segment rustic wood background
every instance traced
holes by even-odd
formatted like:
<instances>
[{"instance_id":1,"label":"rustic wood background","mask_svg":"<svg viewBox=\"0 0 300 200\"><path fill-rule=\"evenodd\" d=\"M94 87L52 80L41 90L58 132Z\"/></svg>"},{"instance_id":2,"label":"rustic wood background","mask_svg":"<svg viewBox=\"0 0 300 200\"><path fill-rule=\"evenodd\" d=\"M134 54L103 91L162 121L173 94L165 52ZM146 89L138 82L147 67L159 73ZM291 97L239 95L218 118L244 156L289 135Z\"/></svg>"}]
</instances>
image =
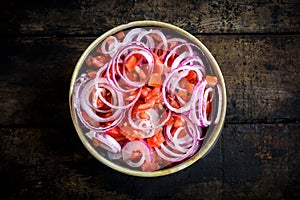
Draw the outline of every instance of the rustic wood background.
<instances>
[{"instance_id":1,"label":"rustic wood background","mask_svg":"<svg viewBox=\"0 0 300 200\"><path fill-rule=\"evenodd\" d=\"M34 0L20 1L9 0L1 3L0 13L1 17L0 41L1 45L0 74L0 163L1 199L170 199L299 199L300 195L300 105L299 57L300 45L300 4L298 0L249 0L245 1L215 0L211 1L181 0L174 1L162 0L114 0L38 1ZM70 117L68 103L68 90L73 69L78 59L88 45L101 34L118 25L142 19L163 21L176 25L192 33L204 43L216 58L222 70L227 87L228 107L225 124L221 137L213 150L205 157L186 169L171 175L154 178L143 178L130 176L114 171L99 162L85 149L75 131Z\"/></svg>"}]
</instances>

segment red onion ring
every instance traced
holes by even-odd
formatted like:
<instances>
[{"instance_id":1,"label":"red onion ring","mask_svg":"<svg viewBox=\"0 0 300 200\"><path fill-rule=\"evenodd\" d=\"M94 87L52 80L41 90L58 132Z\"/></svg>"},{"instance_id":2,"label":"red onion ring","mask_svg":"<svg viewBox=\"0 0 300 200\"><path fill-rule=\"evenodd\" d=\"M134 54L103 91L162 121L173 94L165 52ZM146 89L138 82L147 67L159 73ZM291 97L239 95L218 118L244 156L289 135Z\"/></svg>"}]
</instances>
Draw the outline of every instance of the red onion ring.
<instances>
[{"instance_id":1,"label":"red onion ring","mask_svg":"<svg viewBox=\"0 0 300 200\"><path fill-rule=\"evenodd\" d=\"M155 147L155 150L158 155L159 156L163 159L167 161L174 162L179 162L193 155L192 153L194 153L199 147L198 137L198 132L195 128L193 123L184 115L178 115L178 117L182 117L184 120L186 124L184 127L179 127L175 132L173 137L171 134L171 127L172 125L167 126L165 130L166 140L167 147L166 145L162 143L160 147L160 148ZM182 131L184 130L186 131L186 135L184 137L178 138L181 131Z\"/></svg>"},{"instance_id":2,"label":"red onion ring","mask_svg":"<svg viewBox=\"0 0 300 200\"><path fill-rule=\"evenodd\" d=\"M143 81L135 82L128 79L125 74L121 73L118 66L119 63L126 63L120 58L124 55L127 60L129 56L133 54L138 54L142 55L147 62L149 64L147 65L148 71L144 73L146 74L150 74L153 72L154 64L154 58L150 50L146 47L140 43L136 42L132 42L118 50L115 56L113 57L108 65L108 69L106 71L106 76L108 80L109 83L116 89L122 92L131 92L135 90L137 88L144 86L147 82L149 78L149 76L144 80ZM125 89L120 86L115 76L118 75L130 89ZM109 73L111 73L110 71L116 72L111 74Z\"/></svg>"},{"instance_id":3,"label":"red onion ring","mask_svg":"<svg viewBox=\"0 0 300 200\"><path fill-rule=\"evenodd\" d=\"M151 34L155 34L159 36L161 38L162 42L163 45L165 50L168 48L167 40L165 36L162 32L158 30L154 30L150 29L149 31L142 31L138 36L136 40L138 41L142 41L142 38L145 37L147 38L147 42L146 44L150 49L154 49L155 48L155 44L154 39L149 35Z\"/></svg>"},{"instance_id":4,"label":"red onion ring","mask_svg":"<svg viewBox=\"0 0 300 200\"><path fill-rule=\"evenodd\" d=\"M134 37L135 38L142 32L146 30L142 28L135 28L133 29L128 32L123 40L123 43L126 44L131 42L134 41Z\"/></svg>"},{"instance_id":5,"label":"red onion ring","mask_svg":"<svg viewBox=\"0 0 300 200\"><path fill-rule=\"evenodd\" d=\"M117 154L117 153L121 152L121 147L120 145L114 138L107 134L103 133L98 133L94 131L91 130L85 134L88 138L92 140L93 138L96 139L101 142L100 147L101 147L105 149L110 152Z\"/></svg>"},{"instance_id":6,"label":"red onion ring","mask_svg":"<svg viewBox=\"0 0 300 200\"><path fill-rule=\"evenodd\" d=\"M171 112L168 112L167 115L166 119L165 119L159 123L158 124L154 124L153 122L154 120L150 120L152 119L153 119L153 114L150 114L154 112L153 111L148 112L148 113L151 118L151 119L145 121L149 121L149 127L143 127L138 125L132 118L132 113L133 107L131 107L130 109L129 107L128 113L127 115L129 124L135 129L141 130L144 131L151 131L155 130L160 127L161 127L169 120L171 116ZM144 138L149 137L151 137L152 136L146 135L145 134Z\"/></svg>"},{"instance_id":7,"label":"red onion ring","mask_svg":"<svg viewBox=\"0 0 300 200\"><path fill-rule=\"evenodd\" d=\"M193 98L192 96L193 102L191 105L191 107L190 116L193 122L198 126L205 127L205 125L203 121L203 111L202 107L203 103L202 98L204 94L204 93L207 83L205 79L198 83L197 83L194 89ZM198 101L198 105L197 103Z\"/></svg>"},{"instance_id":8,"label":"red onion ring","mask_svg":"<svg viewBox=\"0 0 300 200\"><path fill-rule=\"evenodd\" d=\"M102 43L101 47L101 51L105 54L109 54L112 57L118 49L120 44L117 39L117 38L113 36L109 36L109 37L105 39ZM108 49L106 48L107 44L107 43L109 40L113 40L113 42L109 45Z\"/></svg>"},{"instance_id":9,"label":"red onion ring","mask_svg":"<svg viewBox=\"0 0 300 200\"><path fill-rule=\"evenodd\" d=\"M129 142L127 142L123 147L121 153L122 151L122 157L125 163L132 167L139 167L145 162L151 162L152 160L151 150L147 143L142 140L141 141L137 140ZM136 162L134 162L131 160L133 152L138 152L142 154L140 159Z\"/></svg>"},{"instance_id":10,"label":"red onion ring","mask_svg":"<svg viewBox=\"0 0 300 200\"><path fill-rule=\"evenodd\" d=\"M159 57L161 60L165 60L165 56L167 55L168 51L167 49L170 49L168 44L168 46L167 46L166 50L163 51L161 55L159 55L159 50L160 52L161 48L164 44L163 42L160 42L155 49L154 53L159 56ZM184 43L188 42L186 40L179 38L171 38L167 39L167 44L173 43L172 42Z\"/></svg>"},{"instance_id":11,"label":"red onion ring","mask_svg":"<svg viewBox=\"0 0 300 200\"><path fill-rule=\"evenodd\" d=\"M217 124L219 122L221 113L222 105L222 92L220 84L217 84L216 87L217 87L218 99L218 108L215 120L214 119L214 124Z\"/></svg>"},{"instance_id":12,"label":"red onion ring","mask_svg":"<svg viewBox=\"0 0 300 200\"><path fill-rule=\"evenodd\" d=\"M122 110L117 110L110 116L106 118L101 117L96 114L95 112L95 108L91 107L92 103L90 103L87 99L95 88L94 87L94 79L91 79L87 78L89 79L80 80L78 80L82 82L76 84L75 88L74 89L74 107L76 110L79 118L85 127L95 131L100 132L106 131L114 127L124 118L124 113L120 111ZM105 127L96 127L90 124L83 116L81 109L85 111L89 117L98 122L108 122L112 121L112 123L111 123Z\"/></svg>"},{"instance_id":13,"label":"red onion ring","mask_svg":"<svg viewBox=\"0 0 300 200\"><path fill-rule=\"evenodd\" d=\"M210 118L209 120L206 112L207 107L207 103L208 101L212 101L212 99L208 100L208 97L210 93L214 93L212 92L214 91L212 87L208 87L204 92L202 103L202 117L203 125L207 127L208 126L210 125L212 121L211 119L211 115L210 114Z\"/></svg>"},{"instance_id":14,"label":"red onion ring","mask_svg":"<svg viewBox=\"0 0 300 200\"><path fill-rule=\"evenodd\" d=\"M201 71L197 68L191 67L193 66L182 66L171 71L165 78L162 88L162 97L166 106L172 111L178 113L182 113L186 112L190 109L192 101L192 96L189 101L185 102L185 103L182 107L178 108L176 108L172 107L168 101L167 96L167 91L171 93L171 95L177 95L175 94L174 93L175 89L178 89L178 82L187 75L189 71L195 71L198 77L198 80L201 80L203 77L203 75ZM180 70L180 74L179 72Z\"/></svg>"}]
</instances>

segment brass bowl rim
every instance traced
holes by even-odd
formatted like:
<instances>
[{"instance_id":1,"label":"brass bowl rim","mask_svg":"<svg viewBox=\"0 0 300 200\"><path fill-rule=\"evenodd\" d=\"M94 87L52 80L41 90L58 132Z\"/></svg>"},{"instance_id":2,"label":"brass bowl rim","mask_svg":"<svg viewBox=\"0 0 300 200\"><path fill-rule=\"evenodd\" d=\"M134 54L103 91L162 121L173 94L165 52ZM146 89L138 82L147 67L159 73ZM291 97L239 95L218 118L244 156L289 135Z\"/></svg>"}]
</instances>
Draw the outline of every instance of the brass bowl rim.
<instances>
[{"instance_id":1,"label":"brass bowl rim","mask_svg":"<svg viewBox=\"0 0 300 200\"><path fill-rule=\"evenodd\" d=\"M102 163L111 168L115 170L123 173L129 175L143 177L155 177L167 175L172 174L179 171L184 169L191 165L201 158L208 154L217 142L224 124L226 112L227 104L226 89L224 79L220 68L218 64L215 59L210 52L203 43L194 36L188 32L174 25L165 22L149 20L141 20L139 21L135 21L120 25L116 27L109 30L93 41L86 49L80 57L74 69L71 80L69 92L69 107L73 123L75 127L77 133L81 141L84 145L87 150L98 160ZM139 171L120 166L110 161L99 154L87 140L83 133L79 127L77 118L75 113L72 107L72 101L73 87L77 76L82 65L84 61L91 51L106 38L117 33L118 31L135 27L160 27L170 29L178 33L187 37L194 43L200 47L206 56L215 72L217 76L221 86L222 96L222 106L220 119L213 132L208 139L205 144L201 146L200 150L193 156L185 161L174 166L169 168L163 169L157 171L147 172Z\"/></svg>"}]
</instances>

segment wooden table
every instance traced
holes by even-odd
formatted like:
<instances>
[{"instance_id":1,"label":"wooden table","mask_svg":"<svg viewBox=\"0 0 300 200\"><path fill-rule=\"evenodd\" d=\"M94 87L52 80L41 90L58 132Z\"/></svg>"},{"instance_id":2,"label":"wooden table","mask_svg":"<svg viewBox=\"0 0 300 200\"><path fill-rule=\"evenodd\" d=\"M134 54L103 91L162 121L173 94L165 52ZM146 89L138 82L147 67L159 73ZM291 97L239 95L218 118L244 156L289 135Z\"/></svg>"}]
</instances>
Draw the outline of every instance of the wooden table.
<instances>
[{"instance_id":1,"label":"wooden table","mask_svg":"<svg viewBox=\"0 0 300 200\"><path fill-rule=\"evenodd\" d=\"M296 199L300 197L300 155L299 151L300 127L300 81L299 71L300 31L299 0L274 1L259 0L245 1L202 1L184 0L180 1L154 0L143 1L119 0L102 1L86 0L69 2L57 1L12 1L1 2L1 11L0 112L0 149L1 199ZM227 87L228 106L225 124L221 137L213 150L205 157L186 169L171 175L154 178L145 178L129 176L110 169L91 156L82 144L74 129L69 112L68 95L71 76L76 62L85 49L94 39L115 26L137 20L145 19L168 22L188 31L201 40L213 54L221 67Z\"/></svg>"}]
</instances>

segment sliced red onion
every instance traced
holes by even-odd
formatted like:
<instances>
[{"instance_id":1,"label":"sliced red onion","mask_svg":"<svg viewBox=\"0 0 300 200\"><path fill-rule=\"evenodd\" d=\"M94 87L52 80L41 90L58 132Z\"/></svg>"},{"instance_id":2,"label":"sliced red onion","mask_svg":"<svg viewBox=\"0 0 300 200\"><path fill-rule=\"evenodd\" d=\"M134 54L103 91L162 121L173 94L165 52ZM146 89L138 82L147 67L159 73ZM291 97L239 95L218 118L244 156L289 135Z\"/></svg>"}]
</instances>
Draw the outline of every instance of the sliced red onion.
<instances>
[{"instance_id":1,"label":"sliced red onion","mask_svg":"<svg viewBox=\"0 0 300 200\"><path fill-rule=\"evenodd\" d=\"M202 101L205 89L207 83L205 79L200 82L197 83L194 89L194 92L192 98L193 104L192 102L191 107L190 116L193 122L198 126L205 127L205 125L203 122L203 111L202 107L203 101Z\"/></svg>"},{"instance_id":2,"label":"sliced red onion","mask_svg":"<svg viewBox=\"0 0 300 200\"><path fill-rule=\"evenodd\" d=\"M171 150L175 150L174 149L170 149L167 147L162 143L160 146L161 150L163 150L166 155L177 158L182 156L184 154L174 152Z\"/></svg>"},{"instance_id":3,"label":"sliced red onion","mask_svg":"<svg viewBox=\"0 0 300 200\"><path fill-rule=\"evenodd\" d=\"M115 153L108 151L107 150L107 155L110 160L116 160L122 158L122 156L121 152Z\"/></svg>"},{"instance_id":4,"label":"sliced red onion","mask_svg":"<svg viewBox=\"0 0 300 200\"><path fill-rule=\"evenodd\" d=\"M155 133L155 131L154 126L155 126L151 120L143 119L138 119L136 122L137 126L139 130L143 130L145 133L142 138L147 138L152 137Z\"/></svg>"},{"instance_id":5,"label":"sliced red onion","mask_svg":"<svg viewBox=\"0 0 300 200\"><path fill-rule=\"evenodd\" d=\"M150 29L149 31L143 31L138 35L137 40L138 41L142 41L143 37L146 37L147 38L147 42L146 44L150 49L154 49L155 47L155 42L151 35L149 34L155 34L159 36L161 38L162 42L163 45L161 46L164 46L163 50L166 50L168 47L167 40L165 36L162 32L158 30L154 30Z\"/></svg>"},{"instance_id":6,"label":"sliced red onion","mask_svg":"<svg viewBox=\"0 0 300 200\"><path fill-rule=\"evenodd\" d=\"M106 131L112 128L117 125L123 119L124 115L124 113L120 110L114 110L113 115L110 116L106 118L101 117L97 115L95 109L92 105L92 104L89 100L89 98L93 90L95 90L94 86L94 79L86 79L81 82L82 83L77 83L76 87L74 89L74 107L81 122L88 128L92 130L101 132ZM92 125L83 117L82 110L86 113L89 117L98 122L111 122L112 120L112 123L111 123L105 127L97 126L97 127Z\"/></svg>"},{"instance_id":7,"label":"sliced red onion","mask_svg":"<svg viewBox=\"0 0 300 200\"><path fill-rule=\"evenodd\" d=\"M142 28L135 28L133 29L128 32L123 40L122 44L123 42L123 44L127 44L135 40L133 39L135 38L142 32L146 30Z\"/></svg>"},{"instance_id":8,"label":"sliced red onion","mask_svg":"<svg viewBox=\"0 0 300 200\"><path fill-rule=\"evenodd\" d=\"M221 113L222 105L222 92L220 84L219 83L215 86L217 87L218 99L218 108L215 120L214 119L214 124L217 124L219 122Z\"/></svg>"},{"instance_id":9,"label":"sliced red onion","mask_svg":"<svg viewBox=\"0 0 300 200\"><path fill-rule=\"evenodd\" d=\"M212 87L208 87L205 91L204 93L202 103L203 101L202 108L202 116L203 124L207 126L209 126L210 125L212 120L211 121L211 116L210 114L210 118L209 120L206 112L207 104L208 101L212 101L212 99L208 99L209 94L212 94L213 93L213 89Z\"/></svg>"},{"instance_id":10,"label":"sliced red onion","mask_svg":"<svg viewBox=\"0 0 300 200\"><path fill-rule=\"evenodd\" d=\"M94 112L92 107L88 106L90 103L91 102L86 102L87 98L85 97L89 97L92 91L95 90L94 85L93 78L92 80L86 83L82 91L80 96L81 106L84 111L92 118L99 122L106 122L114 120L122 113L121 110L115 110L115 111L112 116L105 118L100 117ZM112 96L116 98L112 99L118 102L116 103L121 106L123 106L123 100L120 95L117 96L115 95ZM105 87L109 89L112 91L110 87L107 85L100 85L103 87L107 86ZM101 95L98 96L101 97ZM102 79L105 80L107 79Z\"/></svg>"},{"instance_id":11,"label":"sliced red onion","mask_svg":"<svg viewBox=\"0 0 300 200\"><path fill-rule=\"evenodd\" d=\"M106 90L107 89L111 92L113 99L113 103L109 103L105 98L106 97L103 97L101 93L99 93L99 97L102 102L108 106L114 109L125 109L130 107L136 103L136 102L139 98L141 94L141 90L140 88L135 98L129 103L125 105L124 105L125 103L120 100L123 100L124 99L123 94L116 90L115 90L109 86L106 86ZM116 105L115 104L116 102L118 98L121 102L121 105L120 103Z\"/></svg>"},{"instance_id":12,"label":"sliced red onion","mask_svg":"<svg viewBox=\"0 0 300 200\"><path fill-rule=\"evenodd\" d=\"M198 141L200 141L204 140L205 136L203 133L202 128L197 126L196 129L198 133Z\"/></svg>"},{"instance_id":13,"label":"sliced red onion","mask_svg":"<svg viewBox=\"0 0 300 200\"><path fill-rule=\"evenodd\" d=\"M177 144L181 145L188 144L192 143L193 139L189 134L185 134L185 136L183 137L179 137L180 132L186 128L182 127L179 127L175 132L173 138L174 138L173 141Z\"/></svg>"},{"instance_id":14,"label":"sliced red onion","mask_svg":"<svg viewBox=\"0 0 300 200\"><path fill-rule=\"evenodd\" d=\"M175 144L176 142L174 144L174 139L170 132L171 128L171 126L167 126L166 128L165 135L166 142L171 148L176 149L176 150L182 152L180 153L185 153L189 150L188 149Z\"/></svg>"},{"instance_id":15,"label":"sliced red onion","mask_svg":"<svg viewBox=\"0 0 300 200\"><path fill-rule=\"evenodd\" d=\"M140 119L138 116L136 121L132 118L132 113L133 107L129 108L127 116L128 116L128 121L130 125L131 126L135 129L137 129L145 132L145 135L141 138L145 138L152 137L155 132L154 131L158 128L164 125L169 119L171 115L171 112L167 112L167 115L165 119L161 121L159 121L158 116L159 116L156 110L152 109L147 110L146 113L150 116L150 120L144 119Z\"/></svg>"},{"instance_id":16,"label":"sliced red onion","mask_svg":"<svg viewBox=\"0 0 300 200\"><path fill-rule=\"evenodd\" d=\"M174 162L178 162L183 160L193 155L193 154L199 147L198 136L199 138L198 133L194 125L186 116L182 115L178 116L183 118L186 124L182 127L179 127L175 132L173 137L171 133L171 129L172 125L167 126L165 130L165 135L167 147L165 144L161 144L160 148L155 147L155 150L158 155L159 156L163 159L167 161ZM186 132L185 136L179 137L179 135L181 131L186 131Z\"/></svg>"},{"instance_id":17,"label":"sliced red onion","mask_svg":"<svg viewBox=\"0 0 300 200\"><path fill-rule=\"evenodd\" d=\"M100 133L94 132L94 138L100 141L101 142L100 147L101 147L107 150L108 151L115 153L117 153L121 151L121 147L119 143L112 137L109 135L104 133Z\"/></svg>"},{"instance_id":18,"label":"sliced red onion","mask_svg":"<svg viewBox=\"0 0 300 200\"><path fill-rule=\"evenodd\" d=\"M167 45L168 43L169 44L173 42L182 43L186 43L187 41L183 39L179 38L170 38L168 39L167 40ZM166 46L165 45L163 41L159 43L155 49L154 53L157 55L159 54L159 51L163 50L162 47L162 46ZM159 55L159 57L161 60L165 60L165 57L168 52L168 50L169 48L170 50L169 45L168 44L166 49L166 50L163 51L161 55Z\"/></svg>"},{"instance_id":19,"label":"sliced red onion","mask_svg":"<svg viewBox=\"0 0 300 200\"><path fill-rule=\"evenodd\" d=\"M88 132L84 134L91 140L93 139L95 133L96 132L91 130Z\"/></svg>"},{"instance_id":20,"label":"sliced red onion","mask_svg":"<svg viewBox=\"0 0 300 200\"><path fill-rule=\"evenodd\" d=\"M181 151L182 152L187 152L189 148L193 142L194 138L194 135L189 135L188 133L184 139L185 139L184 141L182 137L181 140L179 140L178 135L181 131L185 130L184 126L179 128L175 131L174 136L169 137L169 138L174 145L175 147L175 149L180 149ZM183 149L187 149L185 150L183 151Z\"/></svg>"},{"instance_id":21,"label":"sliced red onion","mask_svg":"<svg viewBox=\"0 0 300 200\"><path fill-rule=\"evenodd\" d=\"M106 62L102 67L99 68L96 74L95 80L95 87L99 86L98 85L98 82L96 80L98 80L98 78L103 78L104 74L105 75L108 65Z\"/></svg>"},{"instance_id":22,"label":"sliced red onion","mask_svg":"<svg viewBox=\"0 0 300 200\"><path fill-rule=\"evenodd\" d=\"M131 81L128 77L125 72L126 66L125 68L124 64L130 57L130 56L138 54L142 55L146 60L147 62L147 64L143 64L141 61L140 64L136 66L135 70L144 70L141 68L148 68L147 73L145 74L150 74L153 72L154 62L154 58L152 54L147 50L145 51L140 49L138 50L133 50L125 57L123 65L123 72L124 73L120 74L121 78L123 77L123 79L126 83L127 84L132 87L140 87L144 86L146 82L147 82L149 77L147 75L147 79L145 79L142 81L137 82ZM118 69L117 70L119 73Z\"/></svg>"},{"instance_id":23,"label":"sliced red onion","mask_svg":"<svg viewBox=\"0 0 300 200\"><path fill-rule=\"evenodd\" d=\"M175 90L176 89L180 89L178 84L180 80L186 76L191 70L196 72L198 80L200 80L203 78L203 74L202 73L198 68L194 68L191 66L183 66L179 68L177 68L175 69L168 74L165 79L163 83L162 90L162 97L164 101L164 104L171 110L177 113L183 113L189 110L192 102L191 99L183 104L183 106L179 108L175 108L171 106L168 100L167 96L167 92L171 93L171 95L176 95Z\"/></svg>"},{"instance_id":24,"label":"sliced red onion","mask_svg":"<svg viewBox=\"0 0 300 200\"><path fill-rule=\"evenodd\" d=\"M185 59L190 57L191 56L190 52L183 52L183 53L179 55L179 56L175 58L171 66L171 70L176 69L179 65L180 67L180 63L185 60Z\"/></svg>"},{"instance_id":25,"label":"sliced red onion","mask_svg":"<svg viewBox=\"0 0 300 200\"><path fill-rule=\"evenodd\" d=\"M118 49L119 47L119 43L116 37L112 36L109 36L109 37L105 39L102 43L101 47L101 51L105 54L109 54L112 57ZM108 47L108 49L106 48L107 44L107 43L109 40L113 40Z\"/></svg>"},{"instance_id":26,"label":"sliced red onion","mask_svg":"<svg viewBox=\"0 0 300 200\"><path fill-rule=\"evenodd\" d=\"M108 65L108 69L106 71L106 75L109 83L113 86L118 90L122 92L131 92L135 90L137 88L144 86L147 82L149 78L149 76L147 76L144 80L136 82L132 81L127 77L125 73L121 73L118 66L119 63L124 63L126 62L121 59L124 55L126 60L127 59L132 55L134 54L138 54L142 55L145 60L147 64L147 70L144 74L152 74L154 66L154 58L150 50L142 44L138 42L134 42L120 48L115 56L112 59ZM116 79L116 75L118 75L129 88L125 88L120 85L118 80ZM116 72L111 74L109 73L111 73L110 71ZM122 68L125 70L125 67ZM138 68L141 66L137 66ZM145 63L142 64L145 65Z\"/></svg>"},{"instance_id":27,"label":"sliced red onion","mask_svg":"<svg viewBox=\"0 0 300 200\"><path fill-rule=\"evenodd\" d=\"M173 67L170 69L174 69L179 65L174 66L173 65L171 66L168 65L168 62L170 58L173 54L178 54L177 51L181 48L187 48L188 50L185 55L187 56L190 55L194 55L193 50L191 46L193 46L192 43L190 43L186 42L188 43L183 43L176 46L166 55L165 62L164 61L165 66L171 67ZM179 62L177 63L179 64Z\"/></svg>"},{"instance_id":28,"label":"sliced red onion","mask_svg":"<svg viewBox=\"0 0 300 200\"><path fill-rule=\"evenodd\" d=\"M151 49L153 49L155 45L155 42L153 38L149 35L147 35L151 32L149 31L144 31L142 32L138 35L138 36L136 40L142 42L146 44L146 46L147 46ZM145 37L146 38L146 42L144 42L141 40Z\"/></svg>"},{"instance_id":29,"label":"sliced red onion","mask_svg":"<svg viewBox=\"0 0 300 200\"><path fill-rule=\"evenodd\" d=\"M207 75L206 74L205 66L202 60L199 56L191 56L187 58L180 63L179 67L184 65L188 65L193 66L199 68L202 72L203 76Z\"/></svg>"},{"instance_id":30,"label":"sliced red onion","mask_svg":"<svg viewBox=\"0 0 300 200\"><path fill-rule=\"evenodd\" d=\"M84 134L91 140L96 139L99 141L100 141L100 147L101 147L112 153L116 154L120 152L121 152L121 147L120 145L114 138L107 134L98 133L94 131L91 130L88 132Z\"/></svg>"},{"instance_id":31,"label":"sliced red onion","mask_svg":"<svg viewBox=\"0 0 300 200\"><path fill-rule=\"evenodd\" d=\"M125 144L122 149L122 156L125 163L132 167L139 167L145 162L151 162L152 160L151 149L148 145L147 143L142 140L141 141L135 140L136 141L132 141ZM138 152L141 153L141 157L139 161L134 162L131 160L134 152Z\"/></svg>"}]
</instances>

